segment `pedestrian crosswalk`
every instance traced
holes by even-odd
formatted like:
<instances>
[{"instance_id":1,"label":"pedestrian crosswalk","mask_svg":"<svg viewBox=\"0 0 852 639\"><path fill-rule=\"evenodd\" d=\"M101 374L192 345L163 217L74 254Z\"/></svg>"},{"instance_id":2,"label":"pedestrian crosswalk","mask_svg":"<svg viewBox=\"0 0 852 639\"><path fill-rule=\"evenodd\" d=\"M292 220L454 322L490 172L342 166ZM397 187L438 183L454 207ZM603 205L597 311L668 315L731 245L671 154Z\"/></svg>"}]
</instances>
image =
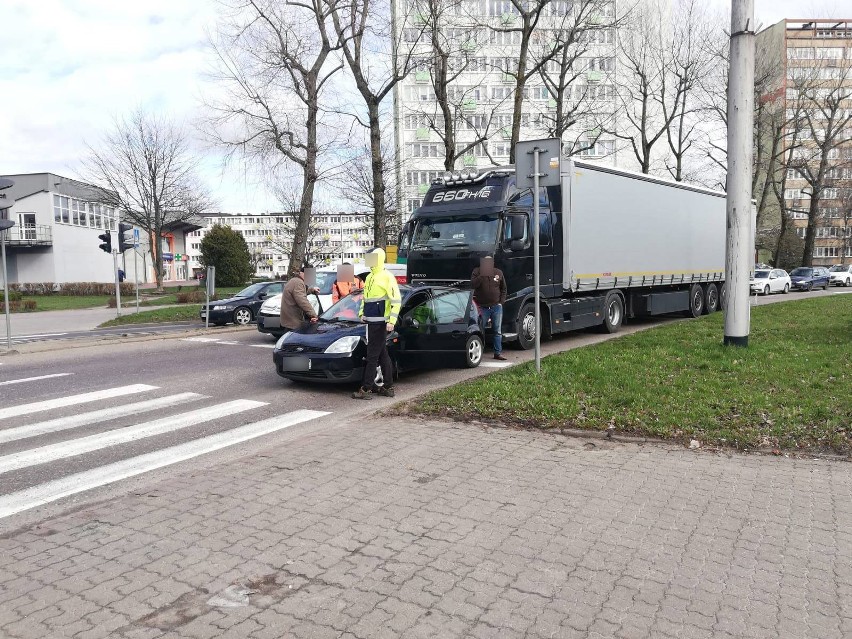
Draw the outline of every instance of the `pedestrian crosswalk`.
<instances>
[{"instance_id":1,"label":"pedestrian crosswalk","mask_svg":"<svg viewBox=\"0 0 852 639\"><path fill-rule=\"evenodd\" d=\"M0 409L0 519L58 500L277 432L289 427L328 415L328 412L304 409L264 418L259 413L269 403L250 399L219 401L205 395L189 392L158 395L163 390L153 385L133 384L78 393ZM3 487L11 484L10 478L33 467L44 468L47 481L7 493ZM94 467L55 478L64 470L60 460L79 459L83 459ZM132 446L139 442L152 442L145 449L160 445L161 439L166 441L154 451L132 456ZM118 405L98 406L101 402L114 403L143 394L150 397ZM23 423L39 413L46 413L42 421ZM194 435L193 427L204 432L219 431L203 436ZM98 466L102 457L108 458L111 462ZM9 453L10 443L20 449ZM55 417L51 412L72 413ZM253 413L259 415L250 422ZM40 469L35 476L43 476Z\"/></svg>"}]
</instances>

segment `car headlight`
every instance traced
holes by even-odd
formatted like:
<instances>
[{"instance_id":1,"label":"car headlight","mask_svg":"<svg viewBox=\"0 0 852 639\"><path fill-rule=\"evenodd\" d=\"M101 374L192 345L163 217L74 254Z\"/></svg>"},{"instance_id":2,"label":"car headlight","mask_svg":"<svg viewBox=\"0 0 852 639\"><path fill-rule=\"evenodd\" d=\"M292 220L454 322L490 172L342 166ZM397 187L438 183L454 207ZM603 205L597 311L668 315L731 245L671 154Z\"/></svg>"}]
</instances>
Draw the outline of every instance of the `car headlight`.
<instances>
[{"instance_id":1,"label":"car headlight","mask_svg":"<svg viewBox=\"0 0 852 639\"><path fill-rule=\"evenodd\" d=\"M217 306L213 306L212 310L216 311L227 310L227 306L221 305L215 305Z\"/></svg>"},{"instance_id":2,"label":"car headlight","mask_svg":"<svg viewBox=\"0 0 852 639\"><path fill-rule=\"evenodd\" d=\"M280 350L284 344L290 340L295 333L293 332L287 332L278 339L276 343L275 348Z\"/></svg>"},{"instance_id":3,"label":"car headlight","mask_svg":"<svg viewBox=\"0 0 852 639\"><path fill-rule=\"evenodd\" d=\"M266 313L280 313L280 303L270 302L266 302L261 306L260 311Z\"/></svg>"},{"instance_id":4,"label":"car headlight","mask_svg":"<svg viewBox=\"0 0 852 639\"><path fill-rule=\"evenodd\" d=\"M332 354L336 353L340 354L347 353L351 353L355 348L361 339L360 336L348 336L340 338L328 347L324 352Z\"/></svg>"}]
</instances>

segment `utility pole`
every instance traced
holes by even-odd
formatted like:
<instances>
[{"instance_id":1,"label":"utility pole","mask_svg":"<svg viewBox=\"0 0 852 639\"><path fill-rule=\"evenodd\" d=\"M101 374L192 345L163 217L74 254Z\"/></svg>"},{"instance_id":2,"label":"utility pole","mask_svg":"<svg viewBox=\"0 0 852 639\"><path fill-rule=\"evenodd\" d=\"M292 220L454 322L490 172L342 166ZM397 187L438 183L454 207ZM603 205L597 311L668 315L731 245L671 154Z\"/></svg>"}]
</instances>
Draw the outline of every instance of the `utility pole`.
<instances>
[{"instance_id":1,"label":"utility pole","mask_svg":"<svg viewBox=\"0 0 852 639\"><path fill-rule=\"evenodd\" d=\"M732 0L729 75L727 110L728 129L727 134L728 167L727 186L726 301L724 312L724 345L748 346L750 326L749 279L753 265L752 204L751 180L753 148L753 105L755 53L754 0Z\"/></svg>"}]
</instances>

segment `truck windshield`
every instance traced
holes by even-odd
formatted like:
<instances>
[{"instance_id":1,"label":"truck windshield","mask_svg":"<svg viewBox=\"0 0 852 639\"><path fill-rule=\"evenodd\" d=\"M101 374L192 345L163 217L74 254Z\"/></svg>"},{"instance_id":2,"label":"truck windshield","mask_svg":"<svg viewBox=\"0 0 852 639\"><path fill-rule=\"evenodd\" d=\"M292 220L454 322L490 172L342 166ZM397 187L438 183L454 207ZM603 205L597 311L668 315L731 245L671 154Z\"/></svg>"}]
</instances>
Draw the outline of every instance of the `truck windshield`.
<instances>
[{"instance_id":1,"label":"truck windshield","mask_svg":"<svg viewBox=\"0 0 852 639\"><path fill-rule=\"evenodd\" d=\"M462 248L474 250L493 250L497 240L499 222L497 215L491 216L480 216L475 218L458 216L437 217L419 220L413 234L411 248L415 250L420 249L426 249L439 251L457 248Z\"/></svg>"}]
</instances>

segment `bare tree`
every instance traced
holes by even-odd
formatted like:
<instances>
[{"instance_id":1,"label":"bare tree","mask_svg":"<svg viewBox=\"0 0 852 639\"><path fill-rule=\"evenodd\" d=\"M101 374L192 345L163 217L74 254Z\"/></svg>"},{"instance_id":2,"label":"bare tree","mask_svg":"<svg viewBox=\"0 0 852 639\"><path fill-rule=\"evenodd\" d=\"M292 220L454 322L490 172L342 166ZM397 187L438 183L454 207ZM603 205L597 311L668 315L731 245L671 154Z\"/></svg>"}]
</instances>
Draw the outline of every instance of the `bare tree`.
<instances>
[{"instance_id":1,"label":"bare tree","mask_svg":"<svg viewBox=\"0 0 852 639\"><path fill-rule=\"evenodd\" d=\"M354 216L358 221L359 235L362 226L375 230L375 217L378 211L384 211L384 219L382 224L385 234L386 244L395 244L400 228L401 223L395 204L395 194L397 190L397 162L392 147L383 145L381 158L382 174L385 187L383 193L384 201L378 207L375 200L376 194L373 173L373 158L370 149L364 147L347 165L347 178L337 182L336 189L343 199L354 207L356 212L341 215Z\"/></svg>"},{"instance_id":2,"label":"bare tree","mask_svg":"<svg viewBox=\"0 0 852 639\"><path fill-rule=\"evenodd\" d=\"M391 0L324 0L327 4L346 64L363 102L366 112L362 118L357 112L352 114L369 132L369 142L374 211L373 226L373 238L376 246L383 247L387 245L386 236L386 182L387 168L383 161L381 107L385 99L410 71L412 62L412 47L401 47L393 27ZM424 26L414 24L409 15L396 16L403 28L398 31L404 34L413 31L415 35L407 38L410 43L417 43Z\"/></svg>"},{"instance_id":3,"label":"bare tree","mask_svg":"<svg viewBox=\"0 0 852 639\"><path fill-rule=\"evenodd\" d=\"M191 151L189 136L183 127L162 116L147 111L140 107L125 117L116 118L112 128L96 146L86 145L89 153L83 165L83 172L87 180L102 188L102 202L118 209L121 219L132 223L145 231L149 237L157 288L162 289L163 269L163 258L159 240L162 236L164 227L171 223L190 220L209 208L211 201L197 174L199 160Z\"/></svg>"},{"instance_id":4,"label":"bare tree","mask_svg":"<svg viewBox=\"0 0 852 639\"><path fill-rule=\"evenodd\" d=\"M323 99L330 80L343 67L332 55L341 46L328 18L336 7L335 0L230 0L211 45L217 57L218 79L226 92L223 98L210 103L212 135L215 142L229 150L229 158L238 153L243 160L269 175L294 169L301 175L296 225L289 255L288 275L295 275L304 260L316 185L335 168L336 126L325 126L331 117L323 108Z\"/></svg>"}]
</instances>

